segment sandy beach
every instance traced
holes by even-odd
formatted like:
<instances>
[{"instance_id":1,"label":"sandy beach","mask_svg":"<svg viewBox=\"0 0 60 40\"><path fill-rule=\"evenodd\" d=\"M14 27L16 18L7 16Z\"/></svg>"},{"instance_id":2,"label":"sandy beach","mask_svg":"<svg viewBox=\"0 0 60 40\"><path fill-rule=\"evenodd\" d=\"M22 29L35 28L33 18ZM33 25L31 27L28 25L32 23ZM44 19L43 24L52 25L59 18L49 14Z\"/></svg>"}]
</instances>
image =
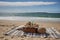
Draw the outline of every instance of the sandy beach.
<instances>
[{"instance_id":1,"label":"sandy beach","mask_svg":"<svg viewBox=\"0 0 60 40\"><path fill-rule=\"evenodd\" d=\"M6 36L3 34L9 30L11 30L11 28L20 26L21 25L25 25L28 21L27 22L19 21L6 20L0 20L0 40L60 40L60 39L47 38L34 38L24 37L12 36L14 37L8 36ZM52 27L56 28L60 33L60 22L40 22L37 21L33 23L37 23L42 27Z\"/></svg>"}]
</instances>

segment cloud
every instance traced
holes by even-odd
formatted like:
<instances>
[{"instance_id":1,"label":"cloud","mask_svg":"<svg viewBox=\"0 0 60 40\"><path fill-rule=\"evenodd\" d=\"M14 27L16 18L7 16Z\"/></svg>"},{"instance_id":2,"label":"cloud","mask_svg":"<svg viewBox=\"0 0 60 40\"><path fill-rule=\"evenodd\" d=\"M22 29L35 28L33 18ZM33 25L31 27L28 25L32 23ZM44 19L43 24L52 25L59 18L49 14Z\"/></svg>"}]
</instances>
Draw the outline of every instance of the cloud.
<instances>
[{"instance_id":1,"label":"cloud","mask_svg":"<svg viewBox=\"0 0 60 40\"><path fill-rule=\"evenodd\" d=\"M56 2L1 2L0 0L0 6L29 6L40 5L47 5L56 4Z\"/></svg>"}]
</instances>

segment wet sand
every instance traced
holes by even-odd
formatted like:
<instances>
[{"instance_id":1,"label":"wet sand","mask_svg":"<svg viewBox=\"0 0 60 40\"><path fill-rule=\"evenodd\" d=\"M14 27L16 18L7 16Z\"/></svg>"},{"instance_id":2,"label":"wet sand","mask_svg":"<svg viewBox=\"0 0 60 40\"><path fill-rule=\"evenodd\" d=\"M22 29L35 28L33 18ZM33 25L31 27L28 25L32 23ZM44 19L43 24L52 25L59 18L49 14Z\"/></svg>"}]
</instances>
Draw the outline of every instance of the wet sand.
<instances>
[{"instance_id":1,"label":"wet sand","mask_svg":"<svg viewBox=\"0 0 60 40\"><path fill-rule=\"evenodd\" d=\"M11 28L16 27L17 25L17 27L21 25L24 25L29 21L25 22L18 21L14 21L8 20L10 21L6 20L0 20L0 40L60 40L60 39L47 38L36 38L24 37L12 36L14 37L10 36L6 36L3 34L9 30L11 30ZM60 33L60 22L40 22L37 21L33 23L37 23L41 26L39 27L52 27L56 28Z\"/></svg>"}]
</instances>

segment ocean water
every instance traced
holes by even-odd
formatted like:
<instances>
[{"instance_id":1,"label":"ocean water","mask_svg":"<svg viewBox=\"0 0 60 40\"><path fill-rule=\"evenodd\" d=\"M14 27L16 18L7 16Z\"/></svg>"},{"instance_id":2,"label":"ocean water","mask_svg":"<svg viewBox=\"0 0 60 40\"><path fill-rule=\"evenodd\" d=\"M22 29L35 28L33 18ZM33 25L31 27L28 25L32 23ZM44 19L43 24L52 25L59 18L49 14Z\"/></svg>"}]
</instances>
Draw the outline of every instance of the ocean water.
<instances>
[{"instance_id":1,"label":"ocean water","mask_svg":"<svg viewBox=\"0 0 60 40\"><path fill-rule=\"evenodd\" d=\"M25 21L38 21L47 22L51 22L49 21L54 22L60 22L60 13L0 13L0 20L12 20Z\"/></svg>"},{"instance_id":2,"label":"ocean water","mask_svg":"<svg viewBox=\"0 0 60 40\"><path fill-rule=\"evenodd\" d=\"M45 17L56 18L60 18L60 13L45 13L41 12L43 13L37 12L35 13L0 13L0 16L17 16L21 17L19 16L28 17Z\"/></svg>"}]
</instances>

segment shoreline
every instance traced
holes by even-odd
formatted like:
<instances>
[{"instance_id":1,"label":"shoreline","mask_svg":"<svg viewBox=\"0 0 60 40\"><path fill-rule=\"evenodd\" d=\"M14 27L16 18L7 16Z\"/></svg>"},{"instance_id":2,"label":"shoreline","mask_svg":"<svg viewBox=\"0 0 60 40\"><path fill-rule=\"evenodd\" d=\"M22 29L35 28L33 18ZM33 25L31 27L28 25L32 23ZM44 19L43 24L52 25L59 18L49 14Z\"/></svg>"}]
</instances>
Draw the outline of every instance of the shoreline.
<instances>
[{"instance_id":1,"label":"shoreline","mask_svg":"<svg viewBox=\"0 0 60 40\"><path fill-rule=\"evenodd\" d=\"M21 17L15 16L17 17L14 16L10 16L12 17L0 17L0 20L5 20L16 21L23 21L21 22L26 21L30 21L34 22L35 21L46 22L60 22L60 18L50 18L38 17Z\"/></svg>"}]
</instances>

